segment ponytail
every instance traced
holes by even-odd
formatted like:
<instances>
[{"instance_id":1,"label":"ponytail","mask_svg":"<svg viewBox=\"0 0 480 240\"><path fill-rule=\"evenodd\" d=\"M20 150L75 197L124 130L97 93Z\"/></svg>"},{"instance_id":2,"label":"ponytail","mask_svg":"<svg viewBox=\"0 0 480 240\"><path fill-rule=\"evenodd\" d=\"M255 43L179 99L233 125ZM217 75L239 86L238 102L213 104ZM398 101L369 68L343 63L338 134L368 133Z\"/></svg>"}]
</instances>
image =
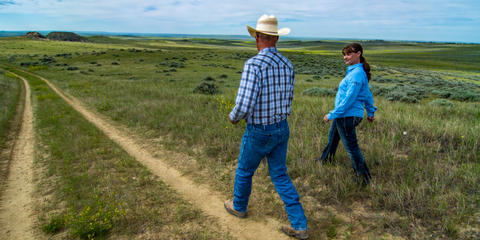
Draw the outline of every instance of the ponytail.
<instances>
[{"instance_id":1,"label":"ponytail","mask_svg":"<svg viewBox=\"0 0 480 240\"><path fill-rule=\"evenodd\" d=\"M360 62L363 63L363 67L368 79L369 82L371 78L370 67L370 66L366 60L363 56L363 51L362 54L360 57Z\"/></svg>"},{"instance_id":2,"label":"ponytail","mask_svg":"<svg viewBox=\"0 0 480 240\"><path fill-rule=\"evenodd\" d=\"M360 61L363 65L364 70L367 76L368 81L370 81L371 77L371 75L370 70L371 70L370 66L367 62L365 58L363 56L363 50L362 46L358 43L351 43L343 48L342 52L344 55L348 53L352 53L352 52L356 53L360 51L361 53L360 57Z\"/></svg>"}]
</instances>

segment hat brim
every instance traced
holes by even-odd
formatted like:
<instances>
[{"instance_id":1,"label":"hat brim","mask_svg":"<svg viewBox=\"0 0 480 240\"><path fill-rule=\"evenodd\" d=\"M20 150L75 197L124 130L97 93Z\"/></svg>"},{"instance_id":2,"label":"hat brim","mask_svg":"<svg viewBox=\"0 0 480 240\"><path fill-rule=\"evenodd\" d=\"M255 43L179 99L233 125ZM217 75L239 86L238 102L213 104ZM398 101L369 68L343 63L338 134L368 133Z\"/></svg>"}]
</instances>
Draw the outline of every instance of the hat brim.
<instances>
[{"instance_id":1,"label":"hat brim","mask_svg":"<svg viewBox=\"0 0 480 240\"><path fill-rule=\"evenodd\" d=\"M281 36L286 35L290 33L290 29L288 28L283 28L279 29L277 33L267 32L259 30L256 29L252 27L247 25L247 29L250 34L253 38L256 38L256 33L258 32L266 35L277 36Z\"/></svg>"}]
</instances>

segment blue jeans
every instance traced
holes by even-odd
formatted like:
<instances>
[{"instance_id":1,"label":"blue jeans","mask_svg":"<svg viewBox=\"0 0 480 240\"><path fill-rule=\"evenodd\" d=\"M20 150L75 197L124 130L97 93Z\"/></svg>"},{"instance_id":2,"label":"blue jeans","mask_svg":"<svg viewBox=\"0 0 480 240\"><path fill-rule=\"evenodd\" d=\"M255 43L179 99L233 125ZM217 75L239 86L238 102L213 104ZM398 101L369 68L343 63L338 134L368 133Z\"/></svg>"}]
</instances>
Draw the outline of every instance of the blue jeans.
<instances>
[{"instance_id":1,"label":"blue jeans","mask_svg":"<svg viewBox=\"0 0 480 240\"><path fill-rule=\"evenodd\" d=\"M363 119L359 117L346 117L344 118L338 118L333 120L329 133L327 146L325 148L320 159L321 160L330 162L333 161L340 139L341 139L346 150L349 155L351 160L352 166L356 175L362 177L363 184L368 184L371 177L368 167L365 161L361 151L358 145L356 133L356 127Z\"/></svg>"},{"instance_id":2,"label":"blue jeans","mask_svg":"<svg viewBox=\"0 0 480 240\"><path fill-rule=\"evenodd\" d=\"M268 166L271 179L275 186L277 192L284 203L286 211L292 227L297 230L307 230L307 220L302 206L299 200L299 196L290 178L287 173L286 160L287 150L289 135L289 128L287 120L282 120L281 122L268 125L257 125L247 124L244 136L243 136L235 178L234 189L234 199L233 201L234 209L241 212L246 212L251 191L252 178L262 159L266 157L268 162Z\"/></svg>"}]
</instances>

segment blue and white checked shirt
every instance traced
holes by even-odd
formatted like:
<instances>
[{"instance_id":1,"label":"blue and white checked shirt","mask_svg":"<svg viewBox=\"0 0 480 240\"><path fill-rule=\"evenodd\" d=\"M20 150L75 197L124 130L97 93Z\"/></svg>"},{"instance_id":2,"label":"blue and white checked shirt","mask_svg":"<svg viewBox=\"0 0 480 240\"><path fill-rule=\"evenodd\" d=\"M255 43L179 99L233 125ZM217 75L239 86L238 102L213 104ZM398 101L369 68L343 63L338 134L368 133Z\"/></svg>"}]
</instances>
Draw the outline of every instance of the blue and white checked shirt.
<instances>
[{"instance_id":1,"label":"blue and white checked shirt","mask_svg":"<svg viewBox=\"0 0 480 240\"><path fill-rule=\"evenodd\" d=\"M231 120L238 121L245 118L247 124L257 124L266 125L276 123L287 118L290 112L293 96L295 77L293 66L289 60L278 52L275 46L263 49L255 56L246 61L237 95L235 106L229 115Z\"/></svg>"}]
</instances>

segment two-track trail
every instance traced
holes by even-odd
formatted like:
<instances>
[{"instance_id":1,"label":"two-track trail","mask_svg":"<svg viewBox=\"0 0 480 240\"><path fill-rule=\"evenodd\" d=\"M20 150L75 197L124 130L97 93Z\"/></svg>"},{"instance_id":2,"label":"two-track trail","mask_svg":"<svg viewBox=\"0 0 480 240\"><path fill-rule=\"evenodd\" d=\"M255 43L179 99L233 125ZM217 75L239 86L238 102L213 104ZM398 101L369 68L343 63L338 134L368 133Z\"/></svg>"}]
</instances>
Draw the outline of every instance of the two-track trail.
<instances>
[{"instance_id":1,"label":"two-track trail","mask_svg":"<svg viewBox=\"0 0 480 240\"><path fill-rule=\"evenodd\" d=\"M22 71L39 78L46 82L53 90L77 111L85 117L89 121L100 129L107 136L119 145L139 162L145 166L154 174L160 177L160 179L169 185L175 190L184 198L203 211L204 213L217 219L223 231L228 231L234 237L240 239L290 239L279 231L280 223L273 219L260 220L254 221L254 219L239 219L231 215L226 212L223 205L224 199L220 193L212 190L207 185L200 185L194 182L172 167L168 165L167 160L161 157L163 154L158 154L160 157L156 157L143 146L136 141L140 137L132 137L131 133L125 133L115 126L105 117L88 109L85 104L68 94L62 91L45 78L33 73Z\"/></svg>"},{"instance_id":2,"label":"two-track trail","mask_svg":"<svg viewBox=\"0 0 480 240\"><path fill-rule=\"evenodd\" d=\"M25 86L25 101L22 116L22 122L19 135L14 145L5 191L4 190L0 204L0 239L34 239L33 226L34 226L32 194L34 189L33 176L34 148L33 115L30 97L30 89L26 80L22 77L14 74L22 80Z\"/></svg>"}]
</instances>

